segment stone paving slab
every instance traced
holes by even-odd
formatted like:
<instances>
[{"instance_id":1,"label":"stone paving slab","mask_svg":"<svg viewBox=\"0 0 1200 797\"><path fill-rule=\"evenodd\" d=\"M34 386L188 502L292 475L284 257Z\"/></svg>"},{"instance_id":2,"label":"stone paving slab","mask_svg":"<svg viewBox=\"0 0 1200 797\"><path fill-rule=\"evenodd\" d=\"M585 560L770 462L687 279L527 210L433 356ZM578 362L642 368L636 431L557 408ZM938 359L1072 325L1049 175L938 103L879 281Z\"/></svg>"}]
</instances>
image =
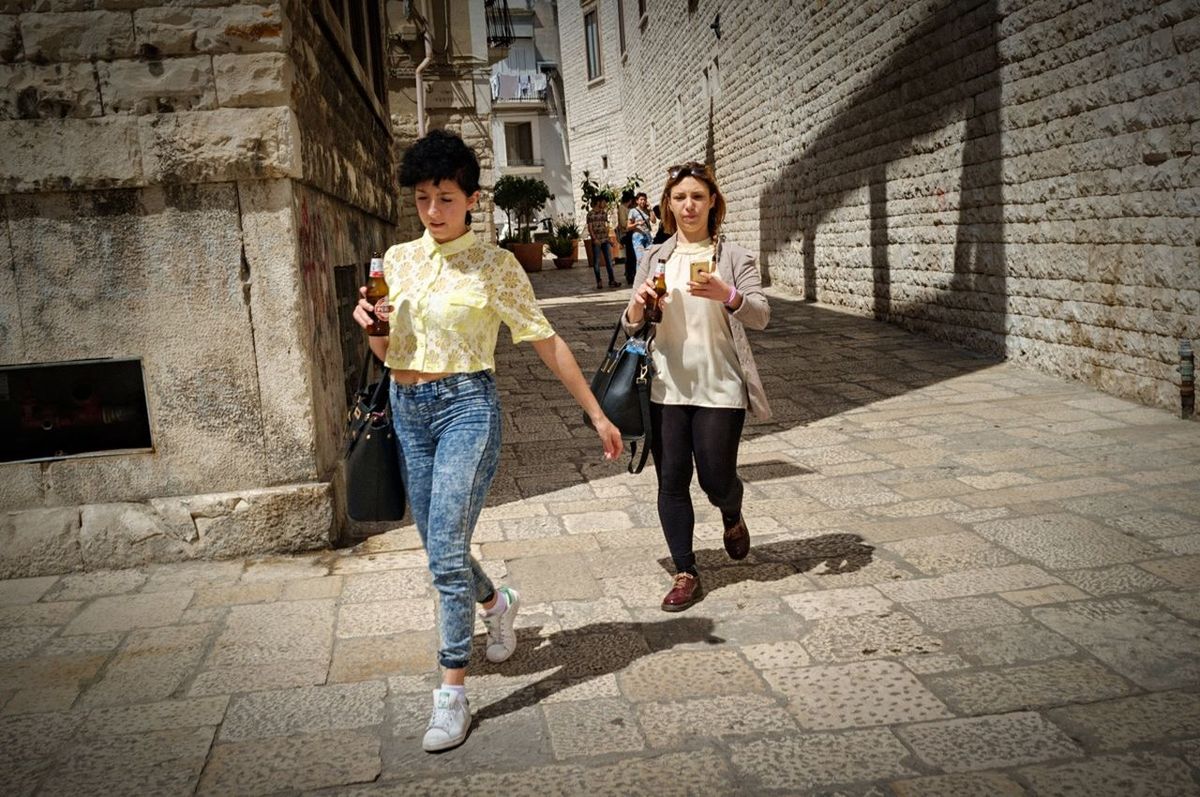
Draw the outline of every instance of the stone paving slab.
<instances>
[{"instance_id":1,"label":"stone paving slab","mask_svg":"<svg viewBox=\"0 0 1200 797\"><path fill-rule=\"evenodd\" d=\"M1200 685L1200 629L1163 610L1136 599L1115 598L1106 600L1076 602L1062 607L1049 607L1032 610L1036 619L1084 648L1118 672L1147 689L1167 689Z\"/></svg>"},{"instance_id":2,"label":"stone paving slab","mask_svg":"<svg viewBox=\"0 0 1200 797\"><path fill-rule=\"evenodd\" d=\"M867 661L835 666L817 666L798 669L775 669L765 672L764 676L774 691L787 698L789 710L795 715L802 728L820 730L906 724L953 716L943 703L923 686L915 675L899 663L886 661Z\"/></svg>"},{"instance_id":3,"label":"stone paving slab","mask_svg":"<svg viewBox=\"0 0 1200 797\"><path fill-rule=\"evenodd\" d=\"M1052 709L1045 714L1055 724L1070 731L1074 737L1082 740L1090 749L1104 751L1120 750L1138 745L1157 744L1177 739L1186 739L1200 730L1200 693L1173 691L1147 694L1131 697Z\"/></svg>"},{"instance_id":4,"label":"stone paving slab","mask_svg":"<svg viewBox=\"0 0 1200 797\"><path fill-rule=\"evenodd\" d=\"M1071 703L1101 700L1128 694L1134 690L1126 680L1090 660L1055 659L1051 661L1028 665L1006 667L998 669L970 670L930 676L924 680L930 689L958 711L967 715L1008 712L1028 708L1042 708Z\"/></svg>"},{"instance_id":5,"label":"stone paving slab","mask_svg":"<svg viewBox=\"0 0 1200 797\"><path fill-rule=\"evenodd\" d=\"M919 724L899 729L897 733L925 762L947 772L957 772L998 768L1049 760L1083 757L1083 750L1060 729L1037 714L1023 712L1017 713Z\"/></svg>"},{"instance_id":6,"label":"stone paving slab","mask_svg":"<svg viewBox=\"0 0 1200 797\"><path fill-rule=\"evenodd\" d=\"M156 565L0 582L0 778L6 794L113 793L384 795L770 794L839 797L1196 794L1200 768L1200 426L1010 364L993 362L884 325L776 296L772 327L752 336L777 418L747 425L741 462L753 550L737 563L722 551L720 519L695 484L697 559L709 595L679 616L659 610L671 573L657 514L653 468L632 478L621 463L605 463L568 397L531 350L502 340L497 354L506 433L501 469L471 547L490 576L522 590L518 651L501 665L484 661L485 631L477 626L468 688L475 721L467 744L436 757L420 750L436 674L436 601L412 521L348 547L302 555ZM588 369L607 341L595 313L618 313L621 298L584 293L588 273L555 270L533 277L552 320Z\"/></svg>"},{"instance_id":7,"label":"stone paving slab","mask_svg":"<svg viewBox=\"0 0 1200 797\"><path fill-rule=\"evenodd\" d=\"M907 748L886 729L869 729L838 734L799 734L730 745L730 754L733 765L742 776L766 789L787 789L802 791L842 784L873 780L885 780L918 774L904 762L910 757Z\"/></svg>"},{"instance_id":8,"label":"stone paving slab","mask_svg":"<svg viewBox=\"0 0 1200 797\"><path fill-rule=\"evenodd\" d=\"M945 775L910 780L896 781L890 784L897 797L1024 797L1027 793L1021 785L1005 776L993 773L973 773L971 774Z\"/></svg>"},{"instance_id":9,"label":"stone paving slab","mask_svg":"<svg viewBox=\"0 0 1200 797\"><path fill-rule=\"evenodd\" d=\"M1194 797L1200 794L1200 787L1185 761L1167 756L1145 753L1097 757L1084 762L1076 762L1054 766L1031 767L1019 771L1019 776L1029 783L1035 794L1050 797L1122 797L1135 794L1146 797Z\"/></svg>"},{"instance_id":10,"label":"stone paving slab","mask_svg":"<svg viewBox=\"0 0 1200 797\"><path fill-rule=\"evenodd\" d=\"M317 789L372 781L380 774L380 738L367 733L341 731L334 733L282 737L214 746L196 793L203 795L262 795L288 790Z\"/></svg>"},{"instance_id":11,"label":"stone paving slab","mask_svg":"<svg viewBox=\"0 0 1200 797\"><path fill-rule=\"evenodd\" d=\"M386 684L381 681L369 681L357 684L320 686L261 692L235 698L229 706L218 737L219 742L229 742L360 728L383 723Z\"/></svg>"},{"instance_id":12,"label":"stone paving slab","mask_svg":"<svg viewBox=\"0 0 1200 797\"><path fill-rule=\"evenodd\" d=\"M69 755L56 762L43 782L42 789L51 794L106 795L192 795L203 768L214 731L209 727L90 737L73 744Z\"/></svg>"}]
</instances>

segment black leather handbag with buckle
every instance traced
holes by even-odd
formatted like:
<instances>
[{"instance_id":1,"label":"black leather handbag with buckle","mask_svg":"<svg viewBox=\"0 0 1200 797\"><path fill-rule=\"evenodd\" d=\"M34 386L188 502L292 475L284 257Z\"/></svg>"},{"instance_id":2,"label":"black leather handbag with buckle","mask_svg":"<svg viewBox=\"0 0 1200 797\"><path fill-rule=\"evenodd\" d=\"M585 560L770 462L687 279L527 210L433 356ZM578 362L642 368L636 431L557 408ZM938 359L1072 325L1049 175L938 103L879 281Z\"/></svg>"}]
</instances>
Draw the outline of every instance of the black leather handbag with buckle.
<instances>
[{"instance_id":1,"label":"black leather handbag with buckle","mask_svg":"<svg viewBox=\"0 0 1200 797\"><path fill-rule=\"evenodd\" d=\"M390 521L403 519L406 501L398 444L392 423L389 398L390 374L368 349L359 383L349 415L348 439L345 456L347 513L354 521ZM381 372L377 381L369 384L369 376L374 369L373 363L379 364Z\"/></svg>"},{"instance_id":2,"label":"black leather handbag with buckle","mask_svg":"<svg viewBox=\"0 0 1200 797\"><path fill-rule=\"evenodd\" d=\"M655 372L649 351L654 335L653 325L647 323L630 337L618 349L617 340L622 328L622 321L617 321L604 360L591 381L591 389L604 413L621 432L622 439L629 443L631 457L628 470L632 475L643 471L651 447L652 435L650 419L650 386ZM639 444L643 447L639 459L638 452Z\"/></svg>"}]
</instances>

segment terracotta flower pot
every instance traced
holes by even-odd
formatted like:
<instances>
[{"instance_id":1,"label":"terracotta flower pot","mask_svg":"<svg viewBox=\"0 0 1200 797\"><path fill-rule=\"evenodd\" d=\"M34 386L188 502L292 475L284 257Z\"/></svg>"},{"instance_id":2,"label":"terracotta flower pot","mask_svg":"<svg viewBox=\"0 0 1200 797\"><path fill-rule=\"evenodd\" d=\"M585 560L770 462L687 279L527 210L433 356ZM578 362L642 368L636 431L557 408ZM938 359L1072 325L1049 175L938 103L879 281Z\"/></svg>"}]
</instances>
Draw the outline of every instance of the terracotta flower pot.
<instances>
[{"instance_id":1,"label":"terracotta flower pot","mask_svg":"<svg viewBox=\"0 0 1200 797\"><path fill-rule=\"evenodd\" d=\"M510 247L518 261L526 272L537 272L542 270L543 248L541 243L514 243Z\"/></svg>"},{"instance_id":2,"label":"terracotta flower pot","mask_svg":"<svg viewBox=\"0 0 1200 797\"><path fill-rule=\"evenodd\" d=\"M567 269L572 268L576 258L567 256L569 257L555 257L553 261L556 267L560 269Z\"/></svg>"}]
</instances>

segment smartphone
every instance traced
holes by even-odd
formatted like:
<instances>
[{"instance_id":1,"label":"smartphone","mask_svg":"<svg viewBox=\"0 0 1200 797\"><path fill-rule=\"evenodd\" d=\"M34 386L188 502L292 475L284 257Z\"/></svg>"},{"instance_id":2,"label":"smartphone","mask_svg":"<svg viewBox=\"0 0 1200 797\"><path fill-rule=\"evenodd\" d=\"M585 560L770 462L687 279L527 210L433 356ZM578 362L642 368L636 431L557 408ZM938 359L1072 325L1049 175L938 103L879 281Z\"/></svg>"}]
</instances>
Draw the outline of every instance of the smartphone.
<instances>
[{"instance_id":1,"label":"smartphone","mask_svg":"<svg viewBox=\"0 0 1200 797\"><path fill-rule=\"evenodd\" d=\"M707 272L710 267L710 262L706 259L704 260L692 261L690 264L690 278L692 282L700 282L698 276L700 272Z\"/></svg>"}]
</instances>

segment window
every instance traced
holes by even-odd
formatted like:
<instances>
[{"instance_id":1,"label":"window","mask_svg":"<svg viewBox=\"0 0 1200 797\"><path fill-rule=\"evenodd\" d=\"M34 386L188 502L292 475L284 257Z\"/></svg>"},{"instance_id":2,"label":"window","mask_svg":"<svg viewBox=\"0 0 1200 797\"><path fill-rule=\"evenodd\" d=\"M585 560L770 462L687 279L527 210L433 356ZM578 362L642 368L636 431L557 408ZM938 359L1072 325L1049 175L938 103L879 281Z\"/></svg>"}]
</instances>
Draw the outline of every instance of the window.
<instances>
[{"instance_id":1,"label":"window","mask_svg":"<svg viewBox=\"0 0 1200 797\"><path fill-rule=\"evenodd\" d=\"M316 0L314 10L336 50L340 53L344 62L367 102L386 127L390 127L387 105L387 65L384 53L384 16L381 0Z\"/></svg>"},{"instance_id":2,"label":"window","mask_svg":"<svg viewBox=\"0 0 1200 797\"><path fill-rule=\"evenodd\" d=\"M624 9L623 0L617 0L618 23L619 45L620 52L623 56L626 51L625 24Z\"/></svg>"},{"instance_id":3,"label":"window","mask_svg":"<svg viewBox=\"0 0 1200 797\"><path fill-rule=\"evenodd\" d=\"M584 22L587 63L587 77L590 82L602 76L602 65L600 51L598 12L594 8L585 14Z\"/></svg>"},{"instance_id":4,"label":"window","mask_svg":"<svg viewBox=\"0 0 1200 797\"><path fill-rule=\"evenodd\" d=\"M141 359L107 359L0 366L0 462L51 460L69 457L153 450Z\"/></svg>"},{"instance_id":5,"label":"window","mask_svg":"<svg viewBox=\"0 0 1200 797\"><path fill-rule=\"evenodd\" d=\"M511 166L529 166L536 165L533 150L532 123L528 122L520 122L516 123L504 123L507 164Z\"/></svg>"}]
</instances>

